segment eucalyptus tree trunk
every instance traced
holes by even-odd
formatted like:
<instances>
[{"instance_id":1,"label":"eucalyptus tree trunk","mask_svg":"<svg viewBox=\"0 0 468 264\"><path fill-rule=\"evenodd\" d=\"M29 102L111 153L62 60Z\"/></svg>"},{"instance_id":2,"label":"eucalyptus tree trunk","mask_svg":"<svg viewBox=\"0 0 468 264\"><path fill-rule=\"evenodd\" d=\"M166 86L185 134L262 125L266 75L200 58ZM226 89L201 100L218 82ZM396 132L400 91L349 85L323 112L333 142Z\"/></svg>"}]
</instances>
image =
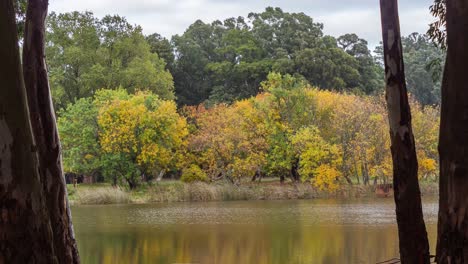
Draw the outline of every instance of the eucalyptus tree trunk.
<instances>
[{"instance_id":1,"label":"eucalyptus tree trunk","mask_svg":"<svg viewBox=\"0 0 468 264\"><path fill-rule=\"evenodd\" d=\"M441 120L439 144L440 159L438 233L436 263L468 263L468 74L467 70L468 58L468 0L446 0L447 54L442 89Z\"/></svg>"},{"instance_id":2,"label":"eucalyptus tree trunk","mask_svg":"<svg viewBox=\"0 0 468 264\"><path fill-rule=\"evenodd\" d=\"M60 263L79 263L79 258L71 220L65 179L62 168L61 149L49 85L45 57L45 22L48 6L48 0L29 0L27 9L23 50L23 72L33 134L39 157L39 174L44 189L45 199L51 221L55 253Z\"/></svg>"},{"instance_id":3,"label":"eucalyptus tree trunk","mask_svg":"<svg viewBox=\"0 0 468 264\"><path fill-rule=\"evenodd\" d=\"M385 67L386 95L390 131L393 166L393 182L399 238L400 258L402 264L430 263L428 239L423 217L419 185L417 176L418 168L414 139L411 122L411 115L406 86L405 79L400 30L399 26L398 7L397 0L380 0L382 25Z\"/></svg>"},{"instance_id":4,"label":"eucalyptus tree trunk","mask_svg":"<svg viewBox=\"0 0 468 264\"><path fill-rule=\"evenodd\" d=\"M37 155L32 134L20 61L13 0L1 0L0 5L0 37L2 41L0 48L0 153L0 263L58 263L54 250L51 224L39 173Z\"/></svg>"}]
</instances>

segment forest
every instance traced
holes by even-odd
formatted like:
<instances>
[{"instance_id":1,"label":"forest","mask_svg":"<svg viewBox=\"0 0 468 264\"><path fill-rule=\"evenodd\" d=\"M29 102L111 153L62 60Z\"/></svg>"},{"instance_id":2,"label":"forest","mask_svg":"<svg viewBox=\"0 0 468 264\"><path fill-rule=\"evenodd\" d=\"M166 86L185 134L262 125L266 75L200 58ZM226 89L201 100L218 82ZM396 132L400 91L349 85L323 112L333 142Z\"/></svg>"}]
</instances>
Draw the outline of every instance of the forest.
<instances>
[{"instance_id":1,"label":"forest","mask_svg":"<svg viewBox=\"0 0 468 264\"><path fill-rule=\"evenodd\" d=\"M372 53L367 41L352 33L337 37L324 35L322 25L303 13L289 13L277 8L267 7L263 13L251 13L246 17L232 18L207 24L198 19L181 35L175 35L169 40L156 33L145 36L140 26L131 24L123 17L116 15L97 18L91 12L51 13L47 19L47 37L46 50L52 93L58 116L58 126L62 142L65 172L81 175L92 175L97 180L126 185L133 189L143 182L168 177L188 182L199 181L211 182L224 179L237 185L247 181L279 176L280 181L309 182L319 189L332 191L342 184L371 184L391 182L392 172L387 117L383 92L383 50L380 44ZM437 148L441 69L444 53L424 34L414 33L402 39L407 72L408 89L411 95L416 140L420 163L419 175L423 179L435 181L438 175Z\"/></svg>"}]
</instances>

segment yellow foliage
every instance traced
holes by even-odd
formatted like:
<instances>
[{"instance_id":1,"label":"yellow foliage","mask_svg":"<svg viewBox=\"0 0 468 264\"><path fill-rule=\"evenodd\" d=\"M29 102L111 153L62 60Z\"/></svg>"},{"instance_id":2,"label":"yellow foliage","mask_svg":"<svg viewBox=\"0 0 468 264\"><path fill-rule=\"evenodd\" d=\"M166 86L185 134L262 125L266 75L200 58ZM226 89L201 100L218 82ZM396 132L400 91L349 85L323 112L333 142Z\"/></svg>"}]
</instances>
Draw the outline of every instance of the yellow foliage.
<instances>
[{"instance_id":1,"label":"yellow foliage","mask_svg":"<svg viewBox=\"0 0 468 264\"><path fill-rule=\"evenodd\" d=\"M423 158L419 160L419 177L421 178L425 178L429 176L437 173L437 164L436 160L429 158Z\"/></svg>"},{"instance_id":2,"label":"yellow foliage","mask_svg":"<svg viewBox=\"0 0 468 264\"><path fill-rule=\"evenodd\" d=\"M98 121L101 131L99 137L102 149L105 153L116 154L123 153L129 155L139 166L147 168L151 171L164 170L176 164L177 152L181 150L185 143L185 138L188 134L186 120L177 113L177 109L174 102L160 100L149 92L140 92L125 99L115 99L103 104L99 112Z\"/></svg>"},{"instance_id":3,"label":"yellow foliage","mask_svg":"<svg viewBox=\"0 0 468 264\"><path fill-rule=\"evenodd\" d=\"M206 171L209 176L213 178L219 176L219 174L228 175L234 178L240 178L246 176L251 177L255 172L259 168L265 163L265 150L267 146L264 136L266 130L258 111L254 108L252 100L244 100L236 102L233 106L219 105L208 110L200 109L200 113L190 115L197 116L196 125L199 129L189 138L189 149L198 157L197 161Z\"/></svg>"},{"instance_id":4,"label":"yellow foliage","mask_svg":"<svg viewBox=\"0 0 468 264\"><path fill-rule=\"evenodd\" d=\"M187 182L203 181L207 181L207 176L205 172L198 166L194 164L193 164L188 167L189 168L185 168L182 170L181 179L182 181Z\"/></svg>"},{"instance_id":5,"label":"yellow foliage","mask_svg":"<svg viewBox=\"0 0 468 264\"><path fill-rule=\"evenodd\" d=\"M337 179L341 176L341 174L336 168L332 167L327 164L322 164L314 171L315 176L313 181L313 185L321 190L335 191L338 187Z\"/></svg>"}]
</instances>

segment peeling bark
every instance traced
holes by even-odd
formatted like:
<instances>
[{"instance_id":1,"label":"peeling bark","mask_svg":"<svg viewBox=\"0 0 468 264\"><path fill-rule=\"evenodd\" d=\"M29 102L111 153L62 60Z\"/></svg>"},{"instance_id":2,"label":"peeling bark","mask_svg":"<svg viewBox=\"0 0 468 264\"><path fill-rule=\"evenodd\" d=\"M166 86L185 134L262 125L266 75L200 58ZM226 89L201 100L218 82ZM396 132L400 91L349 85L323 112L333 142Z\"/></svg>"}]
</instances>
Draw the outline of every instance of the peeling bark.
<instances>
[{"instance_id":1,"label":"peeling bark","mask_svg":"<svg viewBox=\"0 0 468 264\"><path fill-rule=\"evenodd\" d=\"M80 263L72 225L65 180L62 169L61 150L49 85L45 57L45 22L48 6L48 0L29 0L27 9L23 53L23 71L32 129L39 156L39 174L43 187L52 227L54 245L56 255L60 263Z\"/></svg>"},{"instance_id":2,"label":"peeling bark","mask_svg":"<svg viewBox=\"0 0 468 264\"><path fill-rule=\"evenodd\" d=\"M417 176L418 168L414 139L412 131L410 106L409 105L405 79L400 30L399 26L398 7L397 0L380 0L383 38L385 68L386 96L390 129L392 159L393 163L393 177L394 195L399 236L400 259L402 264L430 263L428 239L423 217L419 184Z\"/></svg>"},{"instance_id":3,"label":"peeling bark","mask_svg":"<svg viewBox=\"0 0 468 264\"><path fill-rule=\"evenodd\" d=\"M2 41L0 48L0 80L1 84L0 93L0 263L58 263L54 250L51 225L38 170L38 162L33 139L26 99L26 94L23 82L20 60L14 10L12 0L0 1L0 34Z\"/></svg>"},{"instance_id":4,"label":"peeling bark","mask_svg":"<svg viewBox=\"0 0 468 264\"><path fill-rule=\"evenodd\" d=\"M439 144L440 165L438 231L436 259L437 263L468 263L468 76L466 66L468 62L468 0L446 0L447 54L442 86L441 120Z\"/></svg>"}]
</instances>

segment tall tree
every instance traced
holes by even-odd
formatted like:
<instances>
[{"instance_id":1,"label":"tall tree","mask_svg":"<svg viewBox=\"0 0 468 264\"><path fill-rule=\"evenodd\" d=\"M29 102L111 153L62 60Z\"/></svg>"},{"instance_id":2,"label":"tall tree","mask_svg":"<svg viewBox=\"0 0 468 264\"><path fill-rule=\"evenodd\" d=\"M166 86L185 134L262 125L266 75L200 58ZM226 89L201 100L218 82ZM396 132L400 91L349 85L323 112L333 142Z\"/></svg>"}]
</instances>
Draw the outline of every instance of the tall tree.
<instances>
[{"instance_id":1,"label":"tall tree","mask_svg":"<svg viewBox=\"0 0 468 264\"><path fill-rule=\"evenodd\" d=\"M0 263L58 263L58 258L56 257L51 223L44 193L39 175L37 154L34 150L34 140L32 134L25 90L21 68L13 0L0 1L0 34L2 41L0 48L0 80L2 84L0 91L0 207L2 211L2 216L0 220Z\"/></svg>"},{"instance_id":2,"label":"tall tree","mask_svg":"<svg viewBox=\"0 0 468 264\"><path fill-rule=\"evenodd\" d=\"M468 75L466 71L466 64L468 60L468 52L466 48L468 44L468 0L446 0L446 8L447 54L442 86L441 120L439 144L440 166L440 179L437 250L436 263L468 263L468 197L467 193L468 185L468 157L467 153L468 145L467 135L468 131Z\"/></svg>"},{"instance_id":3,"label":"tall tree","mask_svg":"<svg viewBox=\"0 0 468 264\"><path fill-rule=\"evenodd\" d=\"M81 98L92 96L98 90L103 88L114 89L124 87L131 92L139 90L148 90L153 92L164 99L174 99L174 85L172 75L165 69L166 64L157 54L151 52L151 48L142 33L141 27L130 25L123 16L106 16L99 20L90 12L72 12L61 14L51 13L47 20L47 60L49 67L50 82L55 105L59 108L63 108Z\"/></svg>"},{"instance_id":4,"label":"tall tree","mask_svg":"<svg viewBox=\"0 0 468 264\"><path fill-rule=\"evenodd\" d=\"M169 40L157 33L153 33L153 34L146 36L145 38L148 43L150 47L150 52L155 53L166 62L166 66L169 70L170 69L174 61L174 55L173 48Z\"/></svg>"},{"instance_id":5,"label":"tall tree","mask_svg":"<svg viewBox=\"0 0 468 264\"><path fill-rule=\"evenodd\" d=\"M174 79L175 90L179 104L194 105L198 105L208 98L211 92L213 85L208 71L205 69L210 62L214 60L214 51L216 39L213 39L213 28L209 25L197 19L181 36L177 35L173 36L171 42L174 47L176 55L172 71Z\"/></svg>"},{"instance_id":6,"label":"tall tree","mask_svg":"<svg viewBox=\"0 0 468 264\"><path fill-rule=\"evenodd\" d=\"M48 0L29 0L27 8L23 49L23 72L34 139L39 156L39 175L44 188L45 200L51 222L55 253L59 263L79 263L78 252L73 230L65 180L62 169L61 148L56 124L56 120L50 92L47 69L45 61L45 22L48 6Z\"/></svg>"},{"instance_id":7,"label":"tall tree","mask_svg":"<svg viewBox=\"0 0 468 264\"><path fill-rule=\"evenodd\" d=\"M394 195L399 236L399 243L401 262L410 264L430 262L429 253L429 247L425 225L423 217L418 177L418 166L411 120L411 113L408 98L405 79L402 47L400 31L397 0L380 0L381 12L386 84L386 95L390 128L391 148L393 164L393 177Z\"/></svg>"}]
</instances>

